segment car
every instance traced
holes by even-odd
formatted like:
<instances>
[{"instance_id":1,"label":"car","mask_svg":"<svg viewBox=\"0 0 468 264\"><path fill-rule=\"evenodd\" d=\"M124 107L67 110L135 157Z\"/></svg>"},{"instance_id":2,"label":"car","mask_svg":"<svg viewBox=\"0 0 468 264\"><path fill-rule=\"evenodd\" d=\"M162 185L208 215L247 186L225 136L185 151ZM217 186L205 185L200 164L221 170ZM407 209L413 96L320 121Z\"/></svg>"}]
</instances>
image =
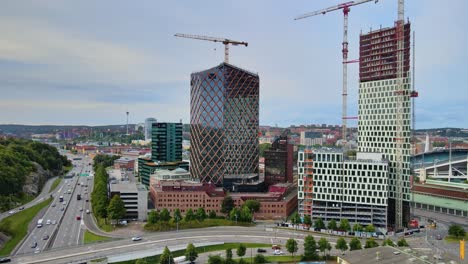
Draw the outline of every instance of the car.
<instances>
[{"instance_id":1,"label":"car","mask_svg":"<svg viewBox=\"0 0 468 264\"><path fill-rule=\"evenodd\" d=\"M41 238L44 240L48 240L49 239L49 235L45 235Z\"/></svg>"},{"instance_id":2,"label":"car","mask_svg":"<svg viewBox=\"0 0 468 264\"><path fill-rule=\"evenodd\" d=\"M84 200L87 202L89 202L89 199Z\"/></svg>"},{"instance_id":3,"label":"car","mask_svg":"<svg viewBox=\"0 0 468 264\"><path fill-rule=\"evenodd\" d=\"M267 251L267 250L260 248L258 250L257 248L257 253L266 253Z\"/></svg>"},{"instance_id":4,"label":"car","mask_svg":"<svg viewBox=\"0 0 468 264\"><path fill-rule=\"evenodd\" d=\"M81 216L76 216L76 220L81 220Z\"/></svg>"},{"instance_id":5,"label":"car","mask_svg":"<svg viewBox=\"0 0 468 264\"><path fill-rule=\"evenodd\" d=\"M442 237L439 233L436 237L437 240L442 240Z\"/></svg>"},{"instance_id":6,"label":"car","mask_svg":"<svg viewBox=\"0 0 468 264\"><path fill-rule=\"evenodd\" d=\"M276 255L283 255L284 253L280 250L275 250L273 254Z\"/></svg>"},{"instance_id":7,"label":"car","mask_svg":"<svg viewBox=\"0 0 468 264\"><path fill-rule=\"evenodd\" d=\"M2 257L4 258L0 258L0 263L6 263L11 262L11 259L7 257Z\"/></svg>"},{"instance_id":8,"label":"car","mask_svg":"<svg viewBox=\"0 0 468 264\"><path fill-rule=\"evenodd\" d=\"M136 237L132 237L132 241L139 241L143 239L139 236L134 236Z\"/></svg>"},{"instance_id":9,"label":"car","mask_svg":"<svg viewBox=\"0 0 468 264\"><path fill-rule=\"evenodd\" d=\"M22 206L18 209L20 210L24 210L24 206Z\"/></svg>"},{"instance_id":10,"label":"car","mask_svg":"<svg viewBox=\"0 0 468 264\"><path fill-rule=\"evenodd\" d=\"M49 218L46 222L47 225L50 225L51 224L51 220Z\"/></svg>"},{"instance_id":11,"label":"car","mask_svg":"<svg viewBox=\"0 0 468 264\"><path fill-rule=\"evenodd\" d=\"M63 206L60 210L60 211L64 211L64 210Z\"/></svg>"},{"instance_id":12,"label":"car","mask_svg":"<svg viewBox=\"0 0 468 264\"><path fill-rule=\"evenodd\" d=\"M90 210L88 208L86 211L86 214L90 214Z\"/></svg>"},{"instance_id":13,"label":"car","mask_svg":"<svg viewBox=\"0 0 468 264\"><path fill-rule=\"evenodd\" d=\"M37 242L33 242L31 245L31 248L36 248L37 246Z\"/></svg>"},{"instance_id":14,"label":"car","mask_svg":"<svg viewBox=\"0 0 468 264\"><path fill-rule=\"evenodd\" d=\"M40 253L40 249L38 248L33 252L36 254Z\"/></svg>"},{"instance_id":15,"label":"car","mask_svg":"<svg viewBox=\"0 0 468 264\"><path fill-rule=\"evenodd\" d=\"M54 225L58 222L56 220L52 220L51 224L52 223Z\"/></svg>"},{"instance_id":16,"label":"car","mask_svg":"<svg viewBox=\"0 0 468 264\"><path fill-rule=\"evenodd\" d=\"M52 207L56 207L56 206L55 202L53 205L52 203Z\"/></svg>"},{"instance_id":17,"label":"car","mask_svg":"<svg viewBox=\"0 0 468 264\"><path fill-rule=\"evenodd\" d=\"M61 204L66 205L66 201L62 201L64 202Z\"/></svg>"},{"instance_id":18,"label":"car","mask_svg":"<svg viewBox=\"0 0 468 264\"><path fill-rule=\"evenodd\" d=\"M79 210L80 212L83 211L83 208L80 208Z\"/></svg>"},{"instance_id":19,"label":"car","mask_svg":"<svg viewBox=\"0 0 468 264\"><path fill-rule=\"evenodd\" d=\"M16 211L13 210L9 211L9 214L14 214L15 212Z\"/></svg>"}]
</instances>

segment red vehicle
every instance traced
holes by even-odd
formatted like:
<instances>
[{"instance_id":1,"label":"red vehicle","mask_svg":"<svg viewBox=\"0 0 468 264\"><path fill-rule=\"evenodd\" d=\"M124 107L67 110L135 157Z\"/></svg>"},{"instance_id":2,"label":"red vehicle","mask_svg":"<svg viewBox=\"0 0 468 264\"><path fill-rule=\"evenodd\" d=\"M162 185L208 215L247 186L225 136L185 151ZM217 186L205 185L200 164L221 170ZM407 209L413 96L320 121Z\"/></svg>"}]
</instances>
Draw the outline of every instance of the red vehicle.
<instances>
[{"instance_id":1,"label":"red vehicle","mask_svg":"<svg viewBox=\"0 0 468 264\"><path fill-rule=\"evenodd\" d=\"M81 217L80 216L76 216L76 220L81 220Z\"/></svg>"},{"instance_id":2,"label":"red vehicle","mask_svg":"<svg viewBox=\"0 0 468 264\"><path fill-rule=\"evenodd\" d=\"M417 219L412 219L411 221L410 219L409 226L411 228L419 228L419 223Z\"/></svg>"}]
</instances>

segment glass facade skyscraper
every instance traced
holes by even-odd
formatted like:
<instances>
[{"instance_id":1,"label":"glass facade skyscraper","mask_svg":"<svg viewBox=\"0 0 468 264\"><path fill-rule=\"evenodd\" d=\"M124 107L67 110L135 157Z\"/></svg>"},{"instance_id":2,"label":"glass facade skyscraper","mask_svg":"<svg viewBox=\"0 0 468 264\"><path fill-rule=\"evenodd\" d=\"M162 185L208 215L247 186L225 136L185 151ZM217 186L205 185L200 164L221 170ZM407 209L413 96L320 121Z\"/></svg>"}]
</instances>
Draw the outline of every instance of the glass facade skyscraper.
<instances>
[{"instance_id":1,"label":"glass facade skyscraper","mask_svg":"<svg viewBox=\"0 0 468 264\"><path fill-rule=\"evenodd\" d=\"M183 131L182 123L152 123L152 142L151 146L152 156L152 161L169 162L182 161L182 129Z\"/></svg>"},{"instance_id":2,"label":"glass facade skyscraper","mask_svg":"<svg viewBox=\"0 0 468 264\"><path fill-rule=\"evenodd\" d=\"M202 182L211 182L219 186L223 186L223 179L225 175L240 175L258 173L259 147L258 143L259 121L259 76L255 74L227 63L223 63L215 67L201 72L191 74L191 153L190 160L192 177L197 178Z\"/></svg>"}]
</instances>

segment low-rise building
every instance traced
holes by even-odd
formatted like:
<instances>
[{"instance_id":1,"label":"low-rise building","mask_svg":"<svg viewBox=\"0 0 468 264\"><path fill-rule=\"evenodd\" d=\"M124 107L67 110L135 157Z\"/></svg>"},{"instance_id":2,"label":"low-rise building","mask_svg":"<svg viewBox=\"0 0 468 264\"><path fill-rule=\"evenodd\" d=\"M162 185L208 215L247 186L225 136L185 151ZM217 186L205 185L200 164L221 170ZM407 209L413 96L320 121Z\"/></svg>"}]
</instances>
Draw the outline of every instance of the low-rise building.
<instances>
[{"instance_id":1,"label":"low-rise building","mask_svg":"<svg viewBox=\"0 0 468 264\"><path fill-rule=\"evenodd\" d=\"M126 210L126 214L125 219L131 220L146 221L147 217L148 199L148 190L144 185L136 183L120 183L116 184L110 184L110 199L115 195L119 195L124 203Z\"/></svg>"},{"instance_id":2,"label":"low-rise building","mask_svg":"<svg viewBox=\"0 0 468 264\"><path fill-rule=\"evenodd\" d=\"M159 184L160 181L188 181L192 180L190 173L186 170L181 168L176 168L178 169L170 170L157 170L151 175L150 176L150 185Z\"/></svg>"},{"instance_id":3,"label":"low-rise building","mask_svg":"<svg viewBox=\"0 0 468 264\"><path fill-rule=\"evenodd\" d=\"M135 159L136 158L124 157L120 157L120 158L114 161L114 167L115 169L132 170L134 169Z\"/></svg>"}]
</instances>

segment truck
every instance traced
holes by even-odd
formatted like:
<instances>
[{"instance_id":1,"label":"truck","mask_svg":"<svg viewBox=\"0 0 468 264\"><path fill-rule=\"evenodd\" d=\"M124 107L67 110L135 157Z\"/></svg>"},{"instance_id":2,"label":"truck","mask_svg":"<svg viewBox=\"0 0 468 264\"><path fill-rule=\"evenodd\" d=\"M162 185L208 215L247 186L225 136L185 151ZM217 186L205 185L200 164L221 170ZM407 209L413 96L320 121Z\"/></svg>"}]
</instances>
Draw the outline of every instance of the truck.
<instances>
[{"instance_id":1,"label":"truck","mask_svg":"<svg viewBox=\"0 0 468 264\"><path fill-rule=\"evenodd\" d=\"M77 200L81 200L81 194L77 194Z\"/></svg>"},{"instance_id":2,"label":"truck","mask_svg":"<svg viewBox=\"0 0 468 264\"><path fill-rule=\"evenodd\" d=\"M37 222L37 227L40 228L43 226L43 219L39 219Z\"/></svg>"}]
</instances>

